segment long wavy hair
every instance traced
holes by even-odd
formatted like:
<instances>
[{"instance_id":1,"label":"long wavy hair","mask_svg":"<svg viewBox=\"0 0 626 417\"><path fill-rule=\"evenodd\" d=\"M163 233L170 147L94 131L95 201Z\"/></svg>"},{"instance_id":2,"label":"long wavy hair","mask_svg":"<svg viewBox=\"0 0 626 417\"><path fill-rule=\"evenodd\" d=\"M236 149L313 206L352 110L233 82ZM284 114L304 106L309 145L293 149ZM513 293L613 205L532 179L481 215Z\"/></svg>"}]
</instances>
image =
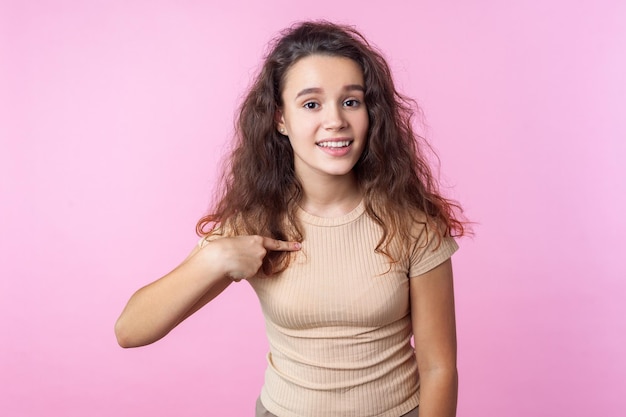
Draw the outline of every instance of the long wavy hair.
<instances>
[{"instance_id":1,"label":"long wavy hair","mask_svg":"<svg viewBox=\"0 0 626 417\"><path fill-rule=\"evenodd\" d=\"M375 251L384 254L393 262L398 260L390 247L397 237L406 248L415 240L415 222L434 227L436 238L464 235L460 205L440 195L437 182L427 161L425 150L430 150L427 143L413 131L412 122L418 108L415 102L399 93L394 85L390 68L381 54L354 28L322 21L300 23L282 32L272 43L259 73L240 107L236 128L234 148L225 168L213 210L198 221L196 229L201 237L227 230L229 235L256 234L283 240L301 241L305 236L295 214L304 192L294 170L294 155L290 143L276 130L275 113L283 105L281 97L287 72L299 59L316 54L349 58L359 64L363 72L365 88L365 102L369 118L369 127L365 149L353 169L358 183L362 190L367 214L381 227L382 233ZM262 269L265 274L280 272L288 266L290 259L289 252L269 252L264 261Z\"/></svg>"}]
</instances>

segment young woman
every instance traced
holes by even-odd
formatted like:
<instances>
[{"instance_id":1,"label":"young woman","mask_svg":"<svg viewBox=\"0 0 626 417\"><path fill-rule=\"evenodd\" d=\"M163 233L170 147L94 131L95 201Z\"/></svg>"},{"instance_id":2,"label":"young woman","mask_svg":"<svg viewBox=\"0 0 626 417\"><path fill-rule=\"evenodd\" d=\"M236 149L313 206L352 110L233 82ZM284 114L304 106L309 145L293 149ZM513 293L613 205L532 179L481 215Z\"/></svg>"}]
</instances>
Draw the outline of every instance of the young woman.
<instances>
[{"instance_id":1,"label":"young woman","mask_svg":"<svg viewBox=\"0 0 626 417\"><path fill-rule=\"evenodd\" d=\"M265 383L257 403L257 416L301 417L310 416L417 416L426 417L455 416L457 392L456 347L451 255L458 248L452 236L463 236L463 224L458 218L458 206L440 195L411 123L414 106L396 91L386 61L355 29L324 22L304 22L284 31L274 44L240 110L236 144L218 203L197 225L202 241L175 270L134 293L116 324L116 337L123 348L152 344L227 288L232 282L247 280L260 298L270 345Z\"/></svg>"}]
</instances>

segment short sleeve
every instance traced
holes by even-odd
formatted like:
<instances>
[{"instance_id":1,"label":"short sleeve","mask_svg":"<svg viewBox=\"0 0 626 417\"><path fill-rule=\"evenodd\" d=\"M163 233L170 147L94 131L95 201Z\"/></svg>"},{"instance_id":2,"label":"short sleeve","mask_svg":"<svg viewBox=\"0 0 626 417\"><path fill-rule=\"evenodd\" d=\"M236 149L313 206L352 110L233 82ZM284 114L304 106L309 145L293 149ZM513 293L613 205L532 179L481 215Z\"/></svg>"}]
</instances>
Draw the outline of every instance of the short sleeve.
<instances>
[{"instance_id":1,"label":"short sleeve","mask_svg":"<svg viewBox=\"0 0 626 417\"><path fill-rule=\"evenodd\" d=\"M417 240L412 251L410 258L409 272L408 277L415 277L424 274L447 260L458 250L458 245L453 237L444 237L440 239L433 233L428 233L426 228Z\"/></svg>"}]
</instances>

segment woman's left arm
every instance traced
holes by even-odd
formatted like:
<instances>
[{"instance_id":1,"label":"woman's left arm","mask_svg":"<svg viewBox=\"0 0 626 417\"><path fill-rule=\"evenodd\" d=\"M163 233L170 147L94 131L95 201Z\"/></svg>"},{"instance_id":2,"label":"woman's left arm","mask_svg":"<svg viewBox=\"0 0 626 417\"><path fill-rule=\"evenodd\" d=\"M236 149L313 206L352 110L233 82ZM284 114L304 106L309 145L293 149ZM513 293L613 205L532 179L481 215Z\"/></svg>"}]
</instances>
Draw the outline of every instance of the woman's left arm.
<instances>
[{"instance_id":1,"label":"woman's left arm","mask_svg":"<svg viewBox=\"0 0 626 417\"><path fill-rule=\"evenodd\" d=\"M420 378L420 400L419 411L420 417L454 417L456 413L458 385L458 376L456 362L457 349L452 265L449 259L425 274L410 279L410 294L412 323L415 341L415 350Z\"/></svg>"}]
</instances>

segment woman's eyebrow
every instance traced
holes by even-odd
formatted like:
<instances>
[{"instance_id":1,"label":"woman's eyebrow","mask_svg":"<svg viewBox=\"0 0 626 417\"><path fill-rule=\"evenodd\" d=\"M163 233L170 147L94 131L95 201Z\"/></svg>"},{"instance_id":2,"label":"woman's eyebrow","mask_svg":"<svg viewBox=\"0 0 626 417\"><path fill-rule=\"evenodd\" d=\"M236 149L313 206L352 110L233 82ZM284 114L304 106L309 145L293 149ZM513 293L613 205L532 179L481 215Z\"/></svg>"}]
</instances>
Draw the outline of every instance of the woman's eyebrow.
<instances>
[{"instance_id":1,"label":"woman's eyebrow","mask_svg":"<svg viewBox=\"0 0 626 417\"><path fill-rule=\"evenodd\" d=\"M364 87L362 85L358 84L351 84L344 87L345 92L346 91L352 91L357 90L363 92L365 91Z\"/></svg>"},{"instance_id":2,"label":"woman's eyebrow","mask_svg":"<svg viewBox=\"0 0 626 417\"><path fill-rule=\"evenodd\" d=\"M300 96L308 94L316 93L318 94L323 92L323 89L321 88L306 88L297 93L298 94L294 97L296 98L300 97Z\"/></svg>"},{"instance_id":3,"label":"woman's eyebrow","mask_svg":"<svg viewBox=\"0 0 626 417\"><path fill-rule=\"evenodd\" d=\"M314 94L314 93L318 94L323 92L322 88L313 87L315 88L306 88L297 93L296 97L294 98L297 98L303 95L310 94ZM344 92L345 91L352 91L356 90L364 92L365 91L363 86L359 84L351 84L343 87Z\"/></svg>"}]
</instances>

